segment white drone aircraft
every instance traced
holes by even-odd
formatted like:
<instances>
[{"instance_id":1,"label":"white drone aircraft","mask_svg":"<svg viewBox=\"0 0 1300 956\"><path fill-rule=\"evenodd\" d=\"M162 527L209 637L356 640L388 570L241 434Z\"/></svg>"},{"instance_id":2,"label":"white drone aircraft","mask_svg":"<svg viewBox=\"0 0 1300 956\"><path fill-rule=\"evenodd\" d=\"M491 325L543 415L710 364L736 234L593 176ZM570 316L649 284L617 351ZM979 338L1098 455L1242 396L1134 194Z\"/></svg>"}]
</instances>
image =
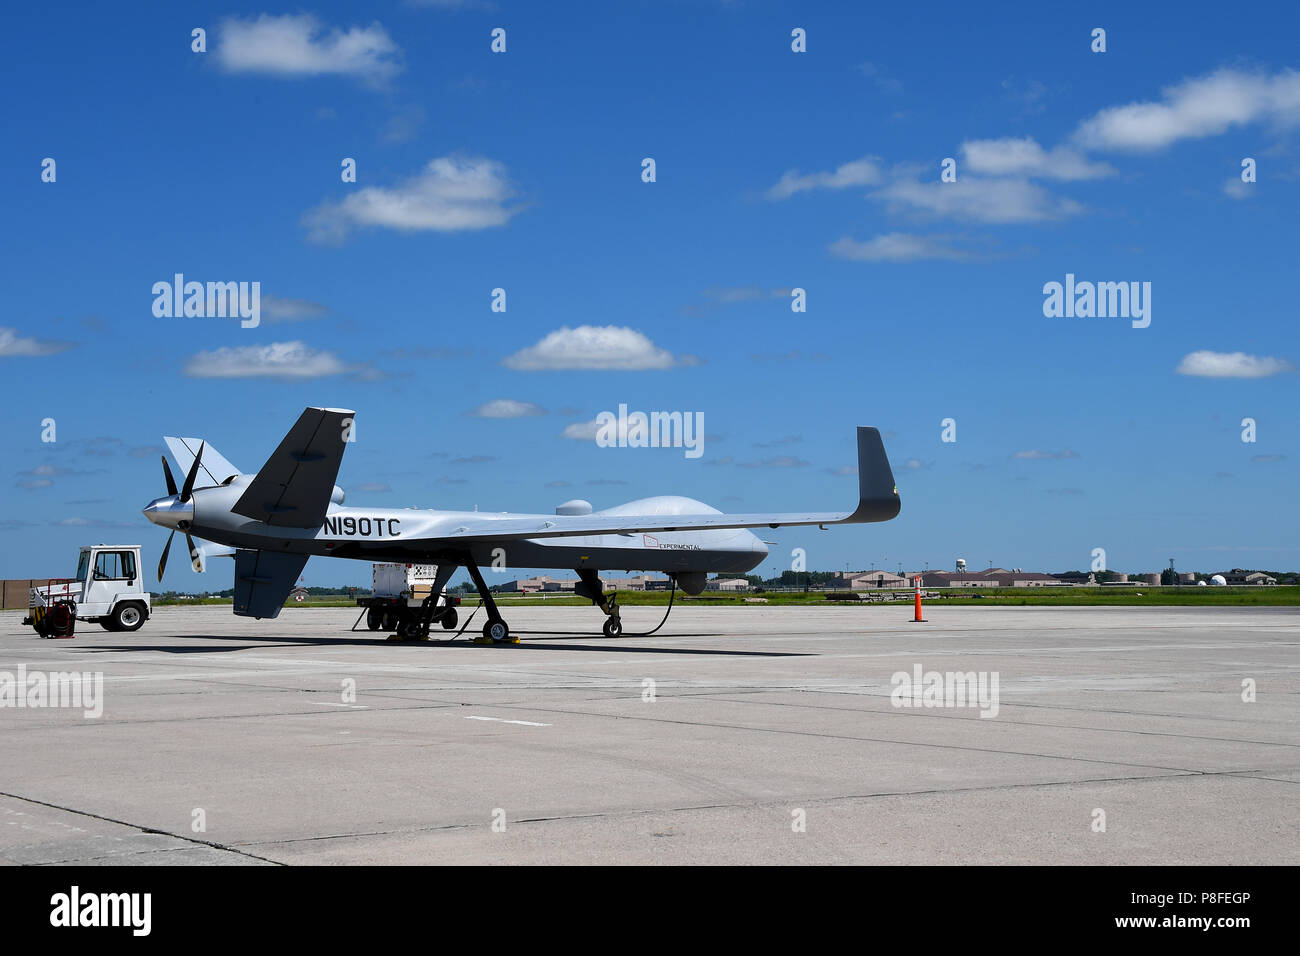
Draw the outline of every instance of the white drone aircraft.
<instances>
[{"instance_id":1,"label":"white drone aircraft","mask_svg":"<svg viewBox=\"0 0 1300 956\"><path fill-rule=\"evenodd\" d=\"M335 483L355 413L350 410L308 407L258 473L246 475L199 439L166 437L166 443L187 476L179 490L164 456L163 465L168 495L154 500L142 511L152 523L172 529L159 564L160 581L175 531L185 533L195 571L203 571L205 554L194 545L195 537L235 550L235 615L275 619L310 556L319 555L373 561L437 564L438 570L421 625L426 638L430 622L450 610L437 599L457 566L467 568L488 615L481 642L515 642L478 568L506 562L513 567L573 568L581 578L577 593L605 611L605 636L618 637L623 631L615 598L604 593L598 570L618 568L665 572L688 595L703 591L707 573L744 573L759 565L769 550L748 528L878 522L892 519L900 512L899 496L878 429L857 428L859 503L852 513L724 514L696 500L679 496L654 496L595 512L587 502L568 502L551 515L344 507L344 492Z\"/></svg>"}]
</instances>

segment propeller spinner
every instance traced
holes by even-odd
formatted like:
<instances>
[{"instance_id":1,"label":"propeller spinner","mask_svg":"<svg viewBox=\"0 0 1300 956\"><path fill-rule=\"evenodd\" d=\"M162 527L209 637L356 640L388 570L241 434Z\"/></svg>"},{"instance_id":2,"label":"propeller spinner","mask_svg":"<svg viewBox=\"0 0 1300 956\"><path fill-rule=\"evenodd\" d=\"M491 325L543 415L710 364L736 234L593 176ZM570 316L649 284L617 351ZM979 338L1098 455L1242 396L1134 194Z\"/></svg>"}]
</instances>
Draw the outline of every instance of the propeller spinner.
<instances>
[{"instance_id":1,"label":"propeller spinner","mask_svg":"<svg viewBox=\"0 0 1300 956\"><path fill-rule=\"evenodd\" d=\"M177 530L181 530L185 535L192 566L199 571L202 566L201 555L188 531L193 519L194 509L192 497L205 446L202 442L179 492L173 475L165 457L162 458L164 477L168 493L166 497L156 499L143 509L144 515L153 523L173 529L162 552L158 568L158 581L162 580L173 539Z\"/></svg>"}]
</instances>

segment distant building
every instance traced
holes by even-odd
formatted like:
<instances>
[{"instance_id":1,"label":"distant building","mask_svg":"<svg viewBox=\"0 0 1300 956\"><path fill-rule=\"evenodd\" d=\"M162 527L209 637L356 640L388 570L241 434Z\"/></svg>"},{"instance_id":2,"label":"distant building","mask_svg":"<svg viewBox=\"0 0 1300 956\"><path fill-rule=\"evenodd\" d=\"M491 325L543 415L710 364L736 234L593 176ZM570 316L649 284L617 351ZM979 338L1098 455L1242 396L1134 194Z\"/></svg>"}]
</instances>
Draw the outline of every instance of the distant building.
<instances>
[{"instance_id":1,"label":"distant building","mask_svg":"<svg viewBox=\"0 0 1300 956\"><path fill-rule=\"evenodd\" d=\"M1096 583L1095 575L1087 572L1070 571L1066 572L1056 573L1052 575L1062 584L1073 585L1090 585Z\"/></svg>"},{"instance_id":2,"label":"distant building","mask_svg":"<svg viewBox=\"0 0 1300 956\"><path fill-rule=\"evenodd\" d=\"M749 581L745 578L715 578L706 581L705 590L710 591L735 592L747 590L750 586Z\"/></svg>"},{"instance_id":3,"label":"distant building","mask_svg":"<svg viewBox=\"0 0 1300 956\"><path fill-rule=\"evenodd\" d=\"M1035 572L1010 572L995 576L998 586L1005 587L1028 587L1059 586L1063 583L1056 577L1047 574Z\"/></svg>"},{"instance_id":4,"label":"distant building","mask_svg":"<svg viewBox=\"0 0 1300 956\"><path fill-rule=\"evenodd\" d=\"M929 571L919 573L924 587L945 588L970 587L996 587L1000 586L998 579L980 574L961 574L950 572Z\"/></svg>"},{"instance_id":5,"label":"distant building","mask_svg":"<svg viewBox=\"0 0 1300 956\"><path fill-rule=\"evenodd\" d=\"M828 585L833 588L845 588L853 590L862 590L878 588L898 588L911 586L909 580L901 575L880 569L875 569L857 572L835 572L834 578Z\"/></svg>"},{"instance_id":6,"label":"distant building","mask_svg":"<svg viewBox=\"0 0 1300 956\"><path fill-rule=\"evenodd\" d=\"M1268 586L1278 584L1277 579L1262 572L1248 572L1241 569L1234 569L1230 571L1219 572L1224 578L1228 585L1243 586Z\"/></svg>"},{"instance_id":7,"label":"distant building","mask_svg":"<svg viewBox=\"0 0 1300 956\"><path fill-rule=\"evenodd\" d=\"M579 581L572 579L561 579L543 575L536 577L509 581L499 586L498 590L509 592L538 593L565 593L574 592ZM660 578L649 575L637 575L620 578L604 577L601 582L606 590L641 591L658 588L667 588L671 582L666 578Z\"/></svg>"},{"instance_id":8,"label":"distant building","mask_svg":"<svg viewBox=\"0 0 1300 956\"><path fill-rule=\"evenodd\" d=\"M571 579L556 579L544 575L536 577L505 582L496 589L503 591L511 591L527 593L573 591L578 581Z\"/></svg>"},{"instance_id":9,"label":"distant building","mask_svg":"<svg viewBox=\"0 0 1300 956\"><path fill-rule=\"evenodd\" d=\"M646 574L619 578L603 578L602 581L605 588L609 590L619 590L642 591L649 590L651 582L661 582L664 587L670 583L667 578L660 578Z\"/></svg>"}]
</instances>

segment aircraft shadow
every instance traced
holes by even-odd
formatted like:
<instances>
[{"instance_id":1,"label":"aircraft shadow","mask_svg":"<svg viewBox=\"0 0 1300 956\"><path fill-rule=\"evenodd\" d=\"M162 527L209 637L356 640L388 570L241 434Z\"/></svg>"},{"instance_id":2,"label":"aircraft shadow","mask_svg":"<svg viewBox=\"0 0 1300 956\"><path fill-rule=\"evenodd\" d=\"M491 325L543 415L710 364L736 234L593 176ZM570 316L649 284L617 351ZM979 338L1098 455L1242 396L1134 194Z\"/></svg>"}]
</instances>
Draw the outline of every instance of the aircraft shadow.
<instances>
[{"instance_id":1,"label":"aircraft shadow","mask_svg":"<svg viewBox=\"0 0 1300 956\"><path fill-rule=\"evenodd\" d=\"M175 639L185 644L168 645L156 644L124 644L84 646L75 649L88 654L150 651L176 654L234 652L276 646L391 646L395 648L429 648L436 647L487 650L486 645L478 645L466 638L451 640L432 639L426 642L390 642L378 637L352 638L307 638L284 636L260 638L251 644L245 636L187 635ZM586 651L745 657L786 657L817 656L813 653L650 646L640 646L626 643L572 644L528 640L517 645L507 645L496 650L565 650ZM572 635L566 640L588 640L586 635ZM694 637L713 636L687 634L673 637Z\"/></svg>"}]
</instances>

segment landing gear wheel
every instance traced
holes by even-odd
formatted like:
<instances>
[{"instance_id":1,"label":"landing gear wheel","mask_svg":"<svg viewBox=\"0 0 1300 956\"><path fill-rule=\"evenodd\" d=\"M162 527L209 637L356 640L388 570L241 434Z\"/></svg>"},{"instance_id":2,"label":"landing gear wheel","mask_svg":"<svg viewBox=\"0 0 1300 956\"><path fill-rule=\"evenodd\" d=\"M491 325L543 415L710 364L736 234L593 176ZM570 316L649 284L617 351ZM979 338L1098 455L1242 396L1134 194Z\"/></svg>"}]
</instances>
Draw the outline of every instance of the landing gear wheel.
<instances>
[{"instance_id":1,"label":"landing gear wheel","mask_svg":"<svg viewBox=\"0 0 1300 956\"><path fill-rule=\"evenodd\" d=\"M441 625L446 630L451 630L455 628L458 622L458 616L455 608L448 608L441 617Z\"/></svg>"},{"instance_id":2,"label":"landing gear wheel","mask_svg":"<svg viewBox=\"0 0 1300 956\"><path fill-rule=\"evenodd\" d=\"M610 617L605 622L603 626L603 633L606 638L617 638L621 636L622 632L621 620L616 617Z\"/></svg>"},{"instance_id":3,"label":"landing gear wheel","mask_svg":"<svg viewBox=\"0 0 1300 956\"><path fill-rule=\"evenodd\" d=\"M367 626L369 630L374 631L379 630L383 622L383 613L381 609L377 608L370 608L367 613Z\"/></svg>"},{"instance_id":4,"label":"landing gear wheel","mask_svg":"<svg viewBox=\"0 0 1300 956\"><path fill-rule=\"evenodd\" d=\"M123 603L117 605L110 614L109 619L112 625L111 630L132 632L137 630L144 624L144 615L140 605L133 603Z\"/></svg>"},{"instance_id":5,"label":"landing gear wheel","mask_svg":"<svg viewBox=\"0 0 1300 956\"><path fill-rule=\"evenodd\" d=\"M501 643L509 640L509 630L505 620L498 620L496 621L490 621L485 624L483 630L483 636L495 643Z\"/></svg>"},{"instance_id":6,"label":"landing gear wheel","mask_svg":"<svg viewBox=\"0 0 1300 956\"><path fill-rule=\"evenodd\" d=\"M414 620L406 620L401 623L399 630L401 637L408 640L414 640L418 639L422 636L420 625Z\"/></svg>"}]
</instances>

